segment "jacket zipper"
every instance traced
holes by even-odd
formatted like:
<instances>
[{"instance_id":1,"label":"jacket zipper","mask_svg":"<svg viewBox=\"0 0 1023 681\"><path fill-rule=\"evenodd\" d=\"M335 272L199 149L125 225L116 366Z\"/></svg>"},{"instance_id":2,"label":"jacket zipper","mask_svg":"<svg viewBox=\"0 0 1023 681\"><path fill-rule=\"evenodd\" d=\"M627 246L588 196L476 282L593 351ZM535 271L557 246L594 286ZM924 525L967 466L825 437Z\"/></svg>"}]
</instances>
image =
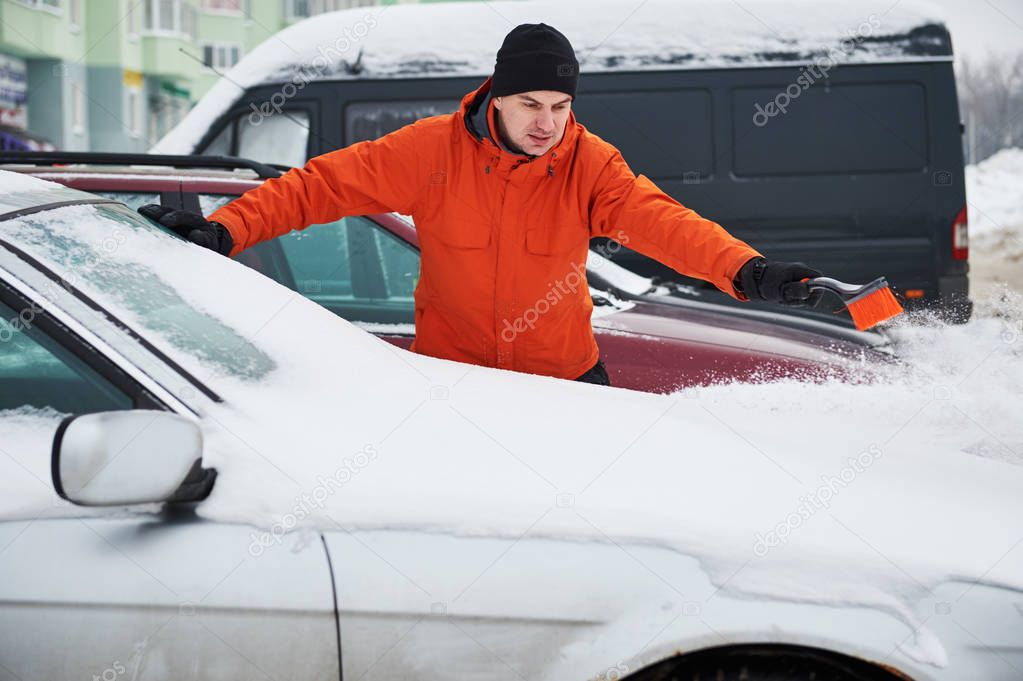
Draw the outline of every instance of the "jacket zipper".
<instances>
[{"instance_id":1,"label":"jacket zipper","mask_svg":"<svg viewBox=\"0 0 1023 681\"><path fill-rule=\"evenodd\" d=\"M495 362L498 368L512 369L512 350L508 349L507 366L502 366L502 359L505 355L502 347L500 323L503 312L498 304L500 286L499 277L495 277L495 281L493 297L494 321L494 340L496 351ZM503 206L505 202L507 190L511 177L511 171L517 167L518 163L509 169L509 170L500 187L499 199L497 208L495 256L495 269L498 274L501 270L501 238L503 218ZM513 338L509 345L515 343Z\"/></svg>"}]
</instances>

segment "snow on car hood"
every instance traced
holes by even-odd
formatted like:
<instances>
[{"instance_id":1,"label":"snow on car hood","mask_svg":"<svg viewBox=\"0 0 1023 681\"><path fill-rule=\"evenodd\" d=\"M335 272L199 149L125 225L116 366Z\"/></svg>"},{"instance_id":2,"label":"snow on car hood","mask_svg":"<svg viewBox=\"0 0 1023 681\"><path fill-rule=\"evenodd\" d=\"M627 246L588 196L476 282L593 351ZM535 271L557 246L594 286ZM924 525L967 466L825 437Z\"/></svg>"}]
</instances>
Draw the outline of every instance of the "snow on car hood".
<instances>
[{"instance_id":1,"label":"snow on car hood","mask_svg":"<svg viewBox=\"0 0 1023 681\"><path fill-rule=\"evenodd\" d=\"M860 2L769 0L746 0L741 4L700 0L649 0L635 7L612 0L587 0L583 2L523 2L449 3L358 8L317 15L287 28L261 43L221 78L188 115L153 148L152 153L191 153L212 124L250 87L267 83L290 83L289 87L305 86L310 80L356 78L486 76L493 70L495 54L508 30L515 25L542 21L561 30L573 44L583 72L748 66L824 62L858 63L898 59L918 60L925 54L949 51L934 35L912 36L911 30L941 24L940 13L931 5L914 0ZM286 87L282 100L293 96Z\"/></svg>"},{"instance_id":2,"label":"snow on car hood","mask_svg":"<svg viewBox=\"0 0 1023 681\"><path fill-rule=\"evenodd\" d=\"M714 581L733 593L883 608L916 627L924 618L909 605L930 587L953 577L1023 590L1023 421L1019 408L1023 369L1023 312L1006 308L1007 319L980 319L959 327L904 322L894 330L908 364L889 368L886 380L866 385L788 381L717 386L661 396L484 368L417 355L394 347L243 266L138 223L129 229L97 207L74 206L0 223L0 234L71 279L222 395L220 405L180 390L204 414L205 464L220 471L214 491L197 511L212 520L249 523L277 537L283 531L410 528L465 535L542 536L662 545L698 558ZM0 418L0 516L76 515L78 510L57 502L47 485L49 446L56 415L21 413ZM906 650L919 659L941 665L943 652L924 626ZM131 300L153 286L163 291L170 318ZM111 229L122 229L115 250L103 250ZM231 353L242 353L243 362L217 351L226 339Z\"/></svg>"}]
</instances>

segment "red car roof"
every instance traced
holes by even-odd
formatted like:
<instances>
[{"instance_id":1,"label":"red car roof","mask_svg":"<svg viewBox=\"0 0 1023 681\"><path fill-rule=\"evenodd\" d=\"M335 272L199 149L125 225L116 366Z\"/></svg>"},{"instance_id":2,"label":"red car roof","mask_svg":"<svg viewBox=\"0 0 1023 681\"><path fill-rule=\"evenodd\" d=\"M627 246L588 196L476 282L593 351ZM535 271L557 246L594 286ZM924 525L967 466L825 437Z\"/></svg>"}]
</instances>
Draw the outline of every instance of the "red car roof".
<instances>
[{"instance_id":1,"label":"red car roof","mask_svg":"<svg viewBox=\"0 0 1023 681\"><path fill-rule=\"evenodd\" d=\"M811 331L795 329L761 320L744 318L723 307L719 310L693 309L654 302L637 302L630 308L594 318L593 327L612 382L615 386L653 392L670 392L688 387L732 381L755 381L795 378L818 380L834 376L851 379L871 376L871 367L890 356L874 349ZM56 167L4 166L8 168L89 192L180 192L202 194L239 195L263 183L254 173L211 170L187 170L124 166L62 166ZM415 226L393 214L367 216L397 237L419 249ZM411 341L411 333L399 333L376 331L380 337L406 349Z\"/></svg>"}]
</instances>

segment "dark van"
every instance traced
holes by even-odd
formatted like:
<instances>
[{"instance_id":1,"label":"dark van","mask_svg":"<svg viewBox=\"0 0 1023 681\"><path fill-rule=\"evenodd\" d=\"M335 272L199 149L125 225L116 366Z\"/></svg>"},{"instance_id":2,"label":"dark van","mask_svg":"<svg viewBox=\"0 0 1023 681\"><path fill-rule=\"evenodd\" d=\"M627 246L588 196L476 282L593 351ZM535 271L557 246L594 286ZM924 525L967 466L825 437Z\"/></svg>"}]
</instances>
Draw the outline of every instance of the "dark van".
<instances>
[{"instance_id":1,"label":"dark van","mask_svg":"<svg viewBox=\"0 0 1023 681\"><path fill-rule=\"evenodd\" d=\"M257 66L238 65L153 152L226 154L297 166L312 156L384 134L421 117L449 112L488 75L503 34L517 23L542 20L561 29L577 47L582 73L574 111L578 121L619 148L634 171L646 175L681 203L716 221L772 259L805 261L837 278L862 283L884 274L908 308L928 307L957 322L969 319L967 222L960 120L948 30L910 0L871 14L866 2L822 12L818 3L792 3L782 16L770 5L750 4L757 17L726 3L649 0L632 14L604 3L452 3L355 9L314 17L279 34L281 43L303 46L297 55L267 41L249 56ZM698 285L634 251L610 247L603 252L637 273ZM690 46L702 23L721 38L699 49ZM345 55L329 60L331 49L342 55L334 35L346 35Z\"/></svg>"}]
</instances>

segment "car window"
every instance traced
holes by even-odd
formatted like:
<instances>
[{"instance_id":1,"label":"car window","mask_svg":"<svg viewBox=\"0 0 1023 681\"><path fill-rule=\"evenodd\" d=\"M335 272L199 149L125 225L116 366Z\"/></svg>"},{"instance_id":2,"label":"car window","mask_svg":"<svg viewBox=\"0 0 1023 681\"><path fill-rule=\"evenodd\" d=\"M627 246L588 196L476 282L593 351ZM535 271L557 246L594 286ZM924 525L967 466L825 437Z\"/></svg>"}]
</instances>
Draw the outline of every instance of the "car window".
<instances>
[{"instance_id":1,"label":"car window","mask_svg":"<svg viewBox=\"0 0 1023 681\"><path fill-rule=\"evenodd\" d=\"M350 321L385 323L413 323L413 295L419 276L419 254L415 248L395 237L372 220L362 217L350 217L329 223L286 234L279 241L298 292Z\"/></svg>"},{"instance_id":2,"label":"car window","mask_svg":"<svg viewBox=\"0 0 1023 681\"><path fill-rule=\"evenodd\" d=\"M224 127L218 134L206 147L203 151L203 155L216 156L228 156L232 154L231 150L233 139L233 124L229 122Z\"/></svg>"},{"instance_id":3,"label":"car window","mask_svg":"<svg viewBox=\"0 0 1023 681\"><path fill-rule=\"evenodd\" d=\"M383 273L384 281L387 291L388 298L396 301L403 300L411 304L413 300L413 296L419 277L419 252L403 241L374 224L373 232Z\"/></svg>"},{"instance_id":4,"label":"car window","mask_svg":"<svg viewBox=\"0 0 1023 681\"><path fill-rule=\"evenodd\" d=\"M76 414L133 408L132 398L118 389L53 339L41 331L35 323L31 307L18 314L10 307L0 302L0 411L24 407L51 408L59 412Z\"/></svg>"},{"instance_id":5,"label":"car window","mask_svg":"<svg viewBox=\"0 0 1023 681\"><path fill-rule=\"evenodd\" d=\"M204 216L208 216L215 211L238 197L238 195L206 194L199 194L198 197L201 211Z\"/></svg>"},{"instance_id":6,"label":"car window","mask_svg":"<svg viewBox=\"0 0 1023 681\"><path fill-rule=\"evenodd\" d=\"M361 141L376 139L422 118L454 112L459 108L460 101L456 99L437 100L388 101L354 102L347 105L344 112L344 122L345 144L351 144Z\"/></svg>"},{"instance_id":7,"label":"car window","mask_svg":"<svg viewBox=\"0 0 1023 681\"><path fill-rule=\"evenodd\" d=\"M94 194L123 203L133 210L137 210L141 206L149 204L160 204L160 199L159 194L152 192L135 192L113 191L93 191Z\"/></svg>"},{"instance_id":8,"label":"car window","mask_svg":"<svg viewBox=\"0 0 1023 681\"><path fill-rule=\"evenodd\" d=\"M238 121L238 146L237 156L258 160L263 163L273 163L299 167L305 165L309 130L309 116L303 111L288 111L277 115L254 118L248 115L240 117Z\"/></svg>"}]
</instances>

